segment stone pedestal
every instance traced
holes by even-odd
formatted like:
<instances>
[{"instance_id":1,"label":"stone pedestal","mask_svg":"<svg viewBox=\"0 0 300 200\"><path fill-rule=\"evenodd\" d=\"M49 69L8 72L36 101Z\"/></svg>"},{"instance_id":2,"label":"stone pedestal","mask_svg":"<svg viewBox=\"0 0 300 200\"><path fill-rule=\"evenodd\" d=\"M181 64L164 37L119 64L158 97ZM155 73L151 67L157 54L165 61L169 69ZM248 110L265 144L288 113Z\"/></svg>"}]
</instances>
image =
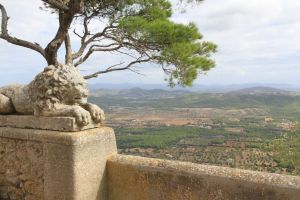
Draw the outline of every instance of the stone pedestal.
<instances>
[{"instance_id":1,"label":"stone pedestal","mask_svg":"<svg viewBox=\"0 0 300 200\"><path fill-rule=\"evenodd\" d=\"M68 132L32 129L7 127L0 127L0 200L14 200L12 199L21 200L107 200L106 185L106 161L109 156L117 153L115 138L113 129L105 127L95 128L87 130L75 132Z\"/></svg>"}]
</instances>

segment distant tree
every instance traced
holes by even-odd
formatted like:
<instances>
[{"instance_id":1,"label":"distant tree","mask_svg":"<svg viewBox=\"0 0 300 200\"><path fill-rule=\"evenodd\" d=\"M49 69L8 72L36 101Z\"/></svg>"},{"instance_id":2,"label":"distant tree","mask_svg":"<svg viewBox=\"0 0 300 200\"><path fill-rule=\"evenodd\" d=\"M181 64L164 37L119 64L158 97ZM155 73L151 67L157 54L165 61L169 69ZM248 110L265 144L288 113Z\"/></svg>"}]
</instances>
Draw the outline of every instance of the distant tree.
<instances>
[{"instance_id":1,"label":"distant tree","mask_svg":"<svg viewBox=\"0 0 300 200\"><path fill-rule=\"evenodd\" d=\"M216 52L217 46L210 42L202 41L202 36L199 32L195 24L191 23L187 25L176 23L170 20L172 13L172 8L171 3L167 0L42 0L44 5L41 9L47 10L58 16L58 21L59 25L56 34L46 47L43 47L37 43L24 40L15 37L10 34L8 30L8 22L9 18L4 6L0 3L0 8L2 16L0 38L12 44L28 48L37 52L43 56L49 65L56 65L60 64L58 60L58 51L64 42L65 49L65 64L76 67L82 64L96 52L112 52L127 55L131 60L127 63L120 63L107 67L103 66L101 70L89 75L85 76L86 79L97 77L102 74L114 71L127 70L135 71L133 67L148 62L160 65L162 69L168 77L168 81L171 87L175 85L190 86L197 77L200 72L207 71L214 67L215 63L210 57L212 53ZM81 44L77 50L73 50L70 36L71 33L76 35L80 38ZM91 29L91 24L105 26L100 32L94 32ZM75 25L81 25L82 29L76 30ZM197 0L185 0L189 2L197 2Z\"/></svg>"}]
</instances>

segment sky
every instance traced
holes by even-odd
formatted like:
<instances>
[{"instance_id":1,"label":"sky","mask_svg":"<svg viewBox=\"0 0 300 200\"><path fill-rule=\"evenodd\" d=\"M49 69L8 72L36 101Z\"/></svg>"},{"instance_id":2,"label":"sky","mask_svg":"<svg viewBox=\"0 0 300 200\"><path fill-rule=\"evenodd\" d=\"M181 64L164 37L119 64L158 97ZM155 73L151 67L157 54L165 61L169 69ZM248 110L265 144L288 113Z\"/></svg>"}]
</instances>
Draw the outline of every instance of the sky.
<instances>
[{"instance_id":1,"label":"sky","mask_svg":"<svg viewBox=\"0 0 300 200\"><path fill-rule=\"evenodd\" d=\"M297 87L300 85L300 0L294 0L207 0L198 5L180 5L176 0L172 0L174 8L173 20L179 23L187 23L192 22L196 23L200 31L204 36L204 40L213 42L218 45L218 51L213 57L217 66L206 74L201 74L194 84L208 85L255 84L284 84ZM55 16L40 10L41 0L0 0L1 4L5 6L10 17L8 29L10 34L30 41L37 42L44 47L53 37L57 29L57 20ZM29 83L46 65L44 59L37 53L31 50L9 44L0 39L0 86L12 83ZM138 75L130 71L114 72L103 75L89 81L91 83L106 83L119 84L123 83L146 84L166 84L164 80L165 76L158 66L145 65L137 69L145 75ZM88 74L124 60L123 56L97 54L79 68L83 74ZM78 38L72 37L73 43L78 44ZM63 52L60 52L60 57L63 57ZM79 45L74 45L75 50Z\"/></svg>"}]
</instances>

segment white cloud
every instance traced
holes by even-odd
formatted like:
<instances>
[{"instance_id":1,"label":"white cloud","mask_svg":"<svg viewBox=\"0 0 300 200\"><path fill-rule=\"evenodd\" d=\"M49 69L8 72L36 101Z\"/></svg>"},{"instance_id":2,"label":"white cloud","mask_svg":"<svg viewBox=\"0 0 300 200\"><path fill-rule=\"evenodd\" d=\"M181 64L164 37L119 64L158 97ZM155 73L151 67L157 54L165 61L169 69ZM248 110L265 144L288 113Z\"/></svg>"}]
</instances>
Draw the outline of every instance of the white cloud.
<instances>
[{"instance_id":1,"label":"white cloud","mask_svg":"<svg viewBox=\"0 0 300 200\"><path fill-rule=\"evenodd\" d=\"M58 26L56 22L56 18L54 15L50 15L46 12L39 9L40 6L42 6L42 1L30 0L25 0L21 1L15 0L5 0L1 2L5 7L10 18L9 23L8 29L10 34L14 36L21 37L25 39L44 44L52 38L56 31Z\"/></svg>"},{"instance_id":2,"label":"white cloud","mask_svg":"<svg viewBox=\"0 0 300 200\"><path fill-rule=\"evenodd\" d=\"M218 65L217 68L208 73L208 75L197 81L200 83L206 82L215 83L224 82L228 83L259 82L288 82L300 84L299 80L292 79L287 76L282 77L279 75L289 73L294 78L293 74L300 71L299 57L300 49L300 38L299 34L300 28L300 24L299 20L300 14L300 2L296 0L266 0L262 1L258 0L245 1L241 0L210 0L205 2L199 7L187 10L187 14L179 14L175 15L175 20L184 22L190 19L196 22L206 39L213 41L219 45L219 54L215 57ZM292 70L283 71L282 68L286 69L291 68Z\"/></svg>"}]
</instances>

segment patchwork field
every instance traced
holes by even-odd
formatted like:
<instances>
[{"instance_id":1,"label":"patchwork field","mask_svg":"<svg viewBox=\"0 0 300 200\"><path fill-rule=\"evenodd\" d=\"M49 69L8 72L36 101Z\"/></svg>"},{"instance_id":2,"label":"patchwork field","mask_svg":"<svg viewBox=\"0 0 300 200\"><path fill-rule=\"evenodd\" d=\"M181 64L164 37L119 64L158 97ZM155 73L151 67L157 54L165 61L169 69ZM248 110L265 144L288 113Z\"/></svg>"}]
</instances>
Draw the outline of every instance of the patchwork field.
<instances>
[{"instance_id":1,"label":"patchwork field","mask_svg":"<svg viewBox=\"0 0 300 200\"><path fill-rule=\"evenodd\" d=\"M104 108L108 119L105 124L115 128L119 152L125 154L139 155L143 156L210 164L281 173L299 174L299 167L296 161L300 148L300 144L294 142L294 146L290 146L291 141L296 141L299 136L297 122L300 117L300 97L297 93L261 88L257 88L225 93L199 93L184 91L144 90L136 88L129 90L96 90L89 99Z\"/></svg>"}]
</instances>

